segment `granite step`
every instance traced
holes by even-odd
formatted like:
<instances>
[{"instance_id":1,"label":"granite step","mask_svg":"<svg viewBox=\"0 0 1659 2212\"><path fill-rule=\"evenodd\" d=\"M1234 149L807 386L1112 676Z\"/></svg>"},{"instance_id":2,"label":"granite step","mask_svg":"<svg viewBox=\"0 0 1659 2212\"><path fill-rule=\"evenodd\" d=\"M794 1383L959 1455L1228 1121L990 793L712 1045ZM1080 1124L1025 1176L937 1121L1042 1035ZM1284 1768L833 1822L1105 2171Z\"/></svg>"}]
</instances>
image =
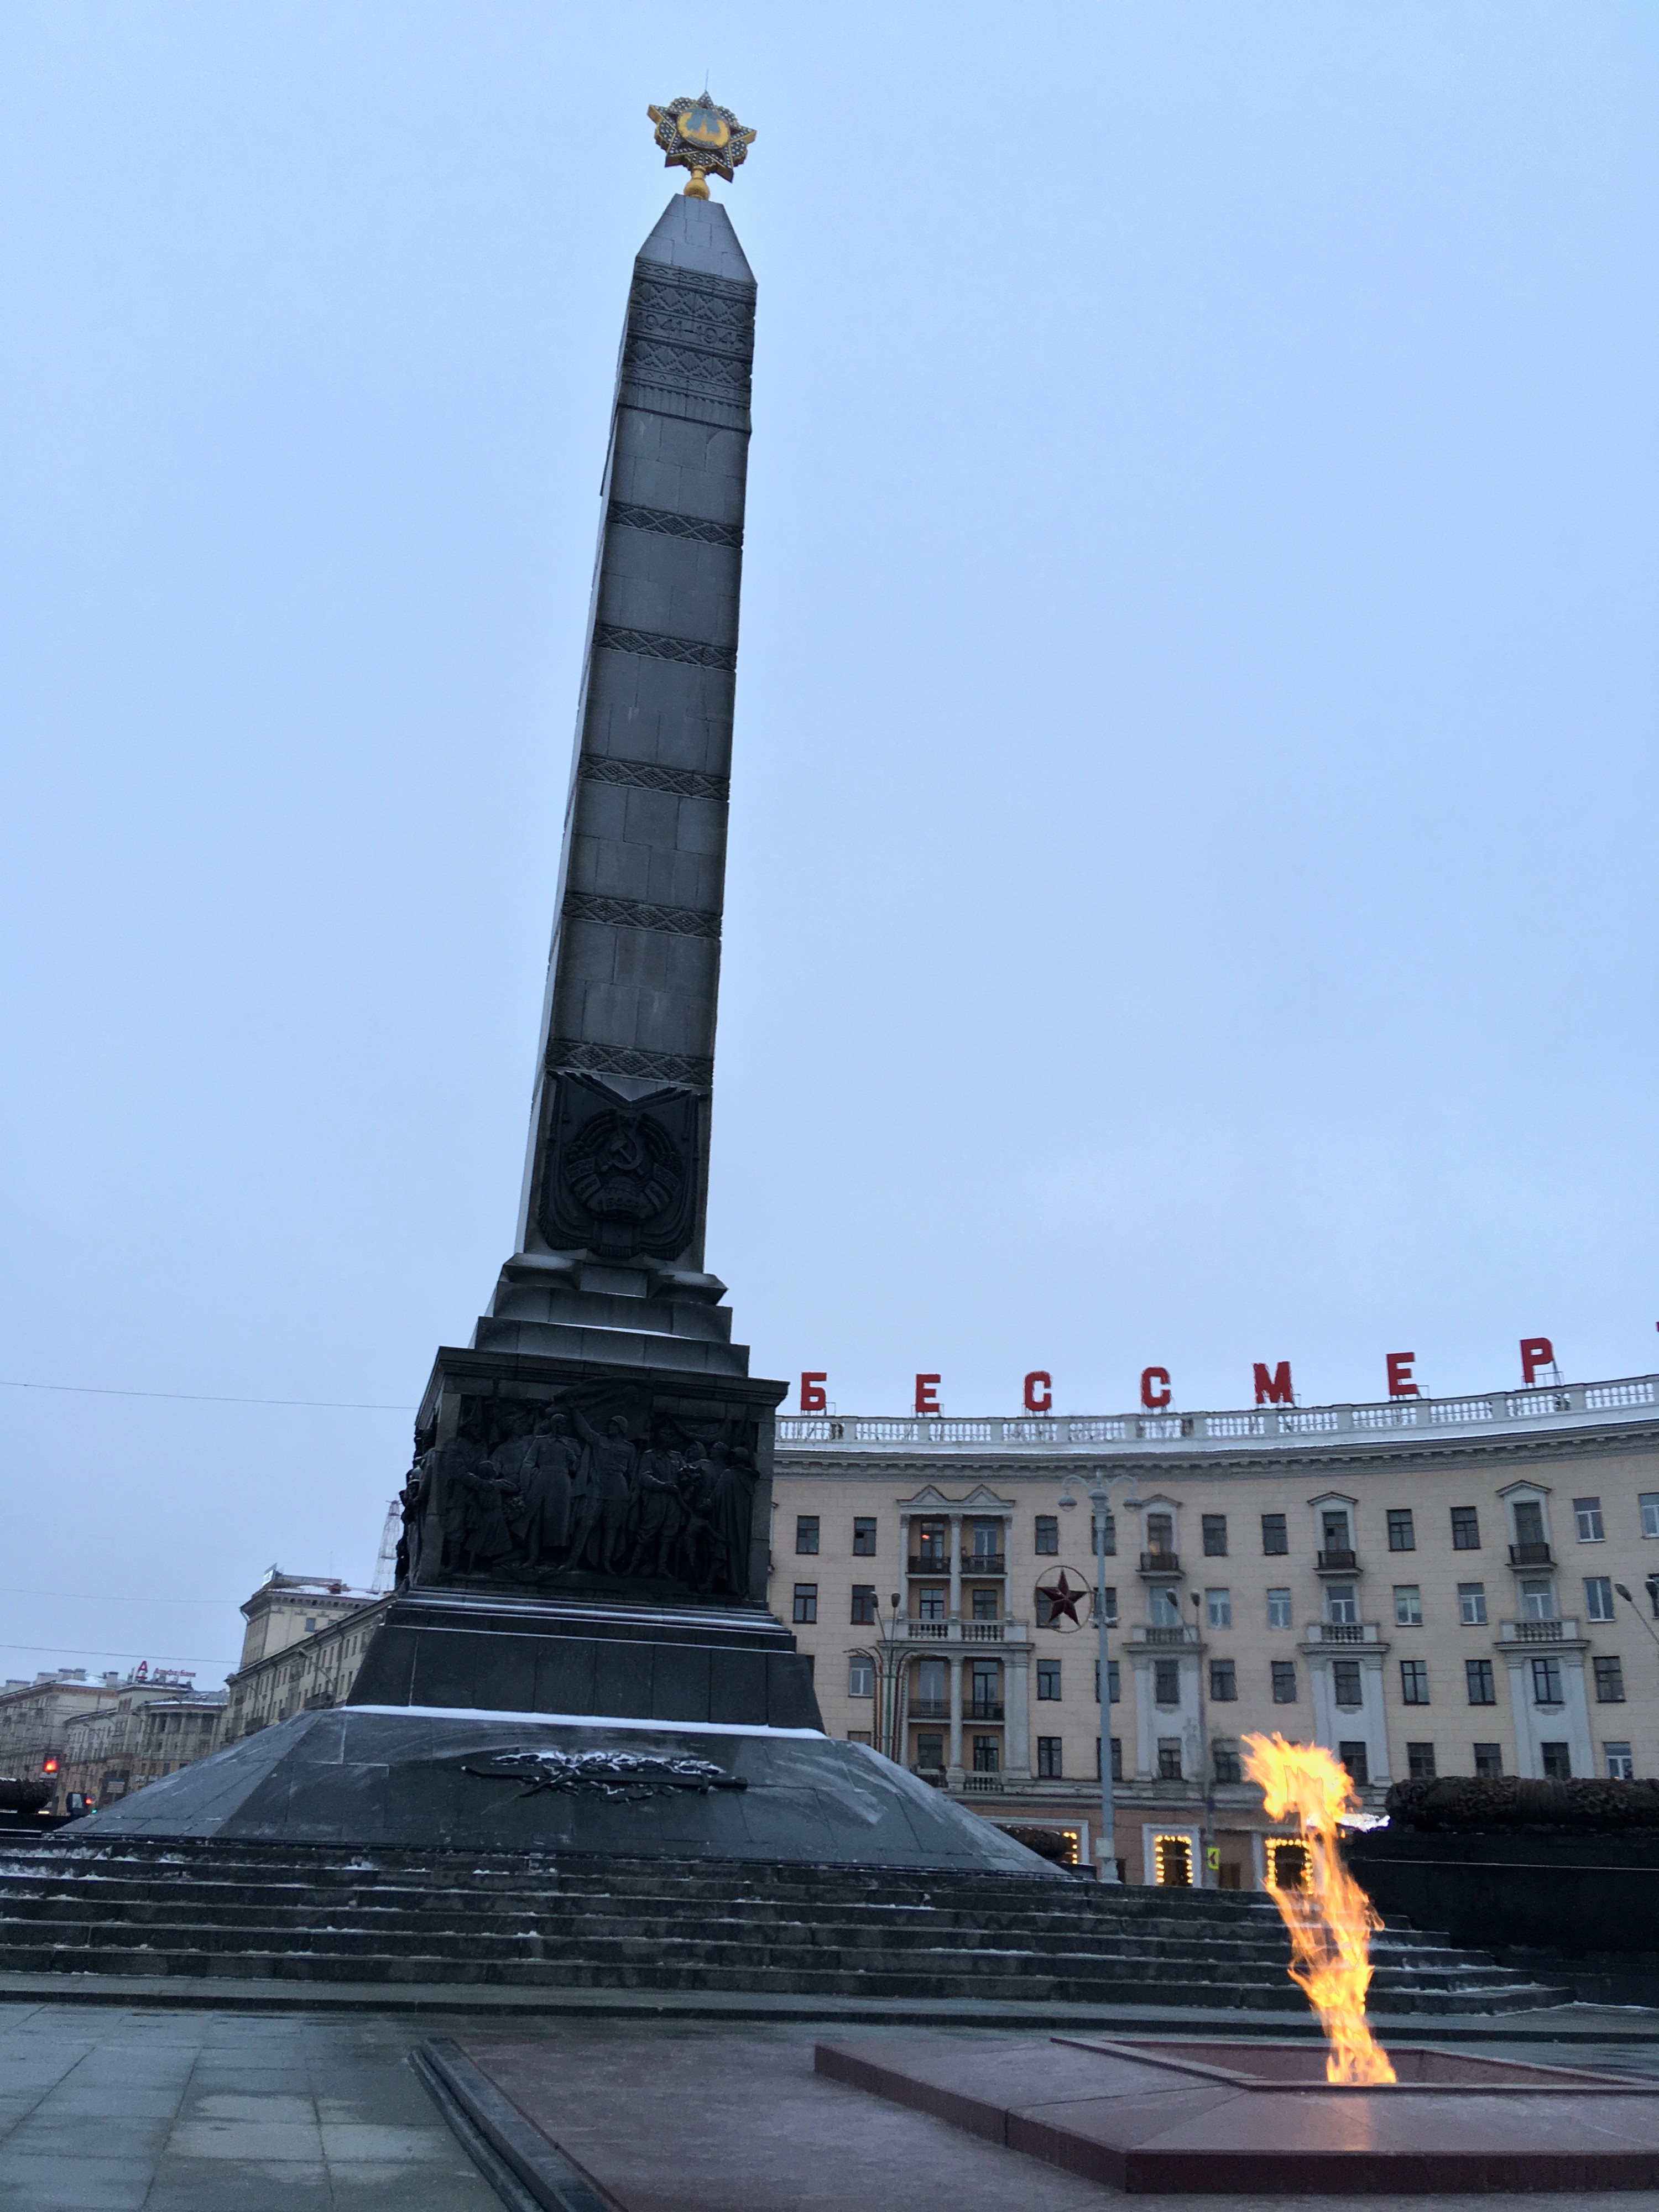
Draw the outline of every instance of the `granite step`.
<instances>
[{"instance_id":1,"label":"granite step","mask_svg":"<svg viewBox=\"0 0 1659 2212\"><path fill-rule=\"evenodd\" d=\"M1240 2007L1301 2012L1304 2000L1285 1974L1288 1948L1276 1906L1261 1894L1120 1888L1044 1877L782 1868L746 1863L603 1861L422 1851L397 1853L88 1840L0 1853L0 1970L555 1988ZM1431 1933L1399 1924L1377 1938L1374 1991L1386 2010L1448 2014L1522 2009L1554 2002L1559 1994Z\"/></svg>"}]
</instances>

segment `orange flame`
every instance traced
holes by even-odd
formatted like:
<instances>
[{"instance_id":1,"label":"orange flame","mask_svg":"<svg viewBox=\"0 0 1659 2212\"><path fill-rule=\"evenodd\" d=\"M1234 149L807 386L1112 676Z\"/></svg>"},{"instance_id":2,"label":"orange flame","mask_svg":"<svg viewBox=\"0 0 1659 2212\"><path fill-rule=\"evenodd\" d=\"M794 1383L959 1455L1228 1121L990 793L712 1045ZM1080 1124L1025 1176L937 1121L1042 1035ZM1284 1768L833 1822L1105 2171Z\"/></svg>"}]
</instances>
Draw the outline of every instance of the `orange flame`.
<instances>
[{"instance_id":1,"label":"orange flame","mask_svg":"<svg viewBox=\"0 0 1659 2212\"><path fill-rule=\"evenodd\" d=\"M1266 1813L1275 1820L1294 1813L1307 1850L1308 1879L1305 1889L1273 1888L1273 1893L1289 1932L1294 1956L1288 1971L1317 2012L1329 2044L1326 2078L1332 2083L1392 2084L1395 2069L1365 2023L1365 1997L1372 1972L1369 1954L1370 1935L1382 1924L1368 1898L1341 1863L1335 1834L1339 1815L1358 1806L1346 1771L1329 1752L1315 1745L1291 1743L1277 1734L1244 1735L1245 1773L1263 1789Z\"/></svg>"}]
</instances>

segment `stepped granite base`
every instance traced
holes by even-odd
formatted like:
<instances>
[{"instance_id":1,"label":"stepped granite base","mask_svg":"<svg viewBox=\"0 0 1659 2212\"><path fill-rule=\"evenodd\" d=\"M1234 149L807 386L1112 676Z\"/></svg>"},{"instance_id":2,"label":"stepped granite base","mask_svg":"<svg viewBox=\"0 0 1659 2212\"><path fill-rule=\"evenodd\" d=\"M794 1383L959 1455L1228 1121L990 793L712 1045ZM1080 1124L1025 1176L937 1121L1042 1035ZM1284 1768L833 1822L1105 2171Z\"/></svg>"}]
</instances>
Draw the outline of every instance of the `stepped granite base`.
<instances>
[{"instance_id":1,"label":"stepped granite base","mask_svg":"<svg viewBox=\"0 0 1659 2212\"><path fill-rule=\"evenodd\" d=\"M76 1844L124 1838L224 1838L227 1842L592 1855L998 1872L1071 1884L1072 1878L870 1748L832 1740L812 1729L409 1707L347 1706L295 1716L166 1778L74 1826Z\"/></svg>"}]
</instances>

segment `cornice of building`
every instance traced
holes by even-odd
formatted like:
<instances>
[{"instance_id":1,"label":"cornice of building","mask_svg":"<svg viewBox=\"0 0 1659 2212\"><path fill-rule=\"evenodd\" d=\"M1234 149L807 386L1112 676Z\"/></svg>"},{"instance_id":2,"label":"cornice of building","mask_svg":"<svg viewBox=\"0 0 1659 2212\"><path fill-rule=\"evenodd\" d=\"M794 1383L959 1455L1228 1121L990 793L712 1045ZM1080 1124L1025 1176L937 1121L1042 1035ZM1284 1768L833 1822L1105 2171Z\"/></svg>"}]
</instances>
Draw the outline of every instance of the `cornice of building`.
<instances>
[{"instance_id":1,"label":"cornice of building","mask_svg":"<svg viewBox=\"0 0 1659 2212\"><path fill-rule=\"evenodd\" d=\"M1050 1481L1082 1464L1161 1480L1266 1474L1319 1479L1375 1470L1407 1471L1474 1459L1503 1465L1659 1449L1659 1376L1439 1400L1424 1398L1372 1404L1210 1413L1000 1418L785 1416L778 1419L774 1474L781 1480L830 1477L890 1480L914 1487L940 1480L983 1483Z\"/></svg>"}]
</instances>

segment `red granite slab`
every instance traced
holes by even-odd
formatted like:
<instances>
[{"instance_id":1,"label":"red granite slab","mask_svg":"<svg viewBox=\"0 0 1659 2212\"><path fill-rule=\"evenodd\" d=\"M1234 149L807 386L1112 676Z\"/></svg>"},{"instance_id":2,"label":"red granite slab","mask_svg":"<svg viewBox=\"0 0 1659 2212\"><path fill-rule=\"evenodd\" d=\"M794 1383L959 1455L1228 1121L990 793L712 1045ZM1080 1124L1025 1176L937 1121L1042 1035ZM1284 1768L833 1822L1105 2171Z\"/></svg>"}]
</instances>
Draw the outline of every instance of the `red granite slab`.
<instances>
[{"instance_id":1,"label":"red granite slab","mask_svg":"<svg viewBox=\"0 0 1659 2212\"><path fill-rule=\"evenodd\" d=\"M1131 2192L1331 2195L1653 2189L1659 2186L1659 2091L1655 2085L1435 2052L1404 2054L1407 2087L1339 2088L1297 2081L1307 2062L1292 2046L1150 2045L1056 2039L1047 2055L1033 2039L997 2046L898 2039L818 2046L816 2064L830 2077L924 2112L1093 2181Z\"/></svg>"},{"instance_id":2,"label":"red granite slab","mask_svg":"<svg viewBox=\"0 0 1659 2212\"><path fill-rule=\"evenodd\" d=\"M866 2212L916 2198L959 2212L1110 2212L1110 2197L1081 2179L919 2112L871 2098L815 2071L811 2043L772 2037L465 2037L446 2047L461 2054L544 2141L596 2187L599 2203L623 2212ZM549 2166L542 2203L567 2203L557 2167ZM535 2174L534 2155L517 2167L522 2178ZM1086 2055L1075 2052L1062 2063L1082 2066Z\"/></svg>"}]
</instances>

